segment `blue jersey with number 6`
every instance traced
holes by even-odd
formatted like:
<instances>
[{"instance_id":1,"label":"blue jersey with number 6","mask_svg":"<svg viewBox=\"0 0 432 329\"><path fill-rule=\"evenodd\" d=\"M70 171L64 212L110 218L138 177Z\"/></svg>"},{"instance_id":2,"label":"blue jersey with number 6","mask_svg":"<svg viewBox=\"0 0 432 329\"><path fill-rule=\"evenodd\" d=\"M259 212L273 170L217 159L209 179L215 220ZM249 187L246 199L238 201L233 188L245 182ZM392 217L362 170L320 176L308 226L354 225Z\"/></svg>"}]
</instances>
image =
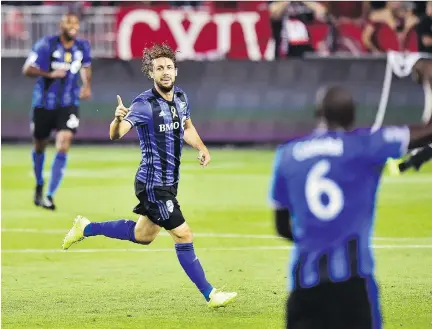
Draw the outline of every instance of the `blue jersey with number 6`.
<instances>
[{"instance_id":1,"label":"blue jersey with number 6","mask_svg":"<svg viewBox=\"0 0 432 329\"><path fill-rule=\"evenodd\" d=\"M292 257L291 272L291 289L312 287L324 282L337 282L344 281L352 277L367 277L373 275L374 267L373 253L370 245L373 226L377 189L384 166L388 158L400 158L407 150L410 136L408 127L395 127L389 126L372 133L369 129L361 129L350 132L340 131L323 131L290 141L277 149L270 196L276 207L289 209L292 217L292 229L295 243Z\"/></svg>"}]
</instances>

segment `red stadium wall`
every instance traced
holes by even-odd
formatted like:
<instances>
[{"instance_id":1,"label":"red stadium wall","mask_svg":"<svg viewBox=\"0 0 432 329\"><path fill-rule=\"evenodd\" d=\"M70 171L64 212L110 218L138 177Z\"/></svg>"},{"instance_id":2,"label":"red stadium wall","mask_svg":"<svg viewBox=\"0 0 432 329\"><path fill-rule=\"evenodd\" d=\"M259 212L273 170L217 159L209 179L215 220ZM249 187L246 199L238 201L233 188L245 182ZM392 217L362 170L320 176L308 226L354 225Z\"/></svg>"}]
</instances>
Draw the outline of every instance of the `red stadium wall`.
<instances>
[{"instance_id":1,"label":"red stadium wall","mask_svg":"<svg viewBox=\"0 0 432 329\"><path fill-rule=\"evenodd\" d=\"M274 55L269 18L267 10L248 10L236 11L231 9L209 8L209 10L183 10L164 8L126 7L120 7L117 16L117 55L122 59L141 58L143 48L154 42L167 42L179 51L179 60L217 59L223 57L232 59L271 60ZM365 52L361 37L363 27L354 23L347 22L339 25L337 29L344 49L355 54ZM377 35L378 41L383 46L384 50L406 50L417 51L415 31L411 33L408 41L401 47L387 41L396 39L395 32L388 28L382 28ZM307 26L313 46L317 50L325 40L329 32L329 25L319 22L315 22Z\"/></svg>"}]
</instances>

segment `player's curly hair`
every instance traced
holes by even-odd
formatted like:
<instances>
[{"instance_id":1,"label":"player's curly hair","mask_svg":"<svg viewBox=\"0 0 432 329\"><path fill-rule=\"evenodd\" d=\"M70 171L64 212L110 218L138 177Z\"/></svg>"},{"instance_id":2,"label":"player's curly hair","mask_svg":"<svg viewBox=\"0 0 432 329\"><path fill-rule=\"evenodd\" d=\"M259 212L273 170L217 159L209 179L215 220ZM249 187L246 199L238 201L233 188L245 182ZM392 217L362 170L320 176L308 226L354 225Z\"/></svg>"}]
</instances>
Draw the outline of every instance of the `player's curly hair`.
<instances>
[{"instance_id":1,"label":"player's curly hair","mask_svg":"<svg viewBox=\"0 0 432 329\"><path fill-rule=\"evenodd\" d=\"M153 69L153 60L159 58L163 57L171 59L176 67L176 53L169 45L165 43L159 44L155 43L151 48L145 48L143 51L142 67L142 71L150 80L151 78L150 73Z\"/></svg>"}]
</instances>

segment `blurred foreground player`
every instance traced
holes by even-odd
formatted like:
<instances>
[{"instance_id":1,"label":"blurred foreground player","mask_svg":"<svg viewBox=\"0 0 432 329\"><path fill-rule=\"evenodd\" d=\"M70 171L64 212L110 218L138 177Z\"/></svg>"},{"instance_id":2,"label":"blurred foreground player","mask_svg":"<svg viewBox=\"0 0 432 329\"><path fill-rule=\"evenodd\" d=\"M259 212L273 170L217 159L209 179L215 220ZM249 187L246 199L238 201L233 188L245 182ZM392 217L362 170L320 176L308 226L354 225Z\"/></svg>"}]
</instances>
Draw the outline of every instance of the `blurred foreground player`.
<instances>
[{"instance_id":1,"label":"blurred foreground player","mask_svg":"<svg viewBox=\"0 0 432 329\"><path fill-rule=\"evenodd\" d=\"M371 240L377 189L384 166L388 158L398 158L405 154L409 148L421 147L432 141L432 124L416 127L384 127L373 133L368 129L351 130L355 119L355 106L350 94L342 88L333 87L320 94L317 110L317 115L320 120L320 128L310 135L292 140L279 147L276 156L271 193L271 197L276 207L275 213L277 232L294 243L291 270L291 293L287 301L287 329L377 329L382 328L378 289L374 277L374 261Z\"/></svg>"},{"instance_id":2,"label":"blurred foreground player","mask_svg":"<svg viewBox=\"0 0 432 329\"><path fill-rule=\"evenodd\" d=\"M85 99L91 97L91 61L90 46L88 41L76 38L80 26L78 17L74 14L67 14L62 17L60 24L61 31L59 35L48 36L41 39L35 44L23 68L24 75L37 78L36 84L33 91L31 127L34 140L34 148L32 152L33 165L36 182L34 204L52 210L56 209L53 198L55 193L63 177L67 160L67 156L73 137L79 125L79 108L80 99ZM56 130L56 154L52 164L50 181L48 186L47 197L43 200L43 192L44 182L43 173L46 147L52 130ZM82 88L78 83L81 74Z\"/></svg>"},{"instance_id":3,"label":"blurred foreground player","mask_svg":"<svg viewBox=\"0 0 432 329\"><path fill-rule=\"evenodd\" d=\"M173 238L178 259L185 272L201 292L208 303L209 308L225 306L234 300L238 293L217 291L207 280L202 267L194 251L192 232L183 216L176 198L179 179L179 171L183 140L199 151L199 158L201 166L207 166L210 161L210 155L193 125L190 116L190 107L186 93L174 85L177 73L175 53L169 46L156 44L150 49L144 49L143 71L154 83L154 87L140 94L134 99L130 108L126 108L119 97L114 119L110 126L110 139L115 140L122 138L131 128L135 126L140 142L142 160L137 173L135 183L135 193L139 201L133 212L140 215L137 222L123 219L114 221L94 223L83 217L77 217L72 228L64 239L63 248L68 249L72 244L90 236L103 235L110 238L125 240L144 245L150 244L157 237L161 227L165 228Z\"/></svg>"}]
</instances>

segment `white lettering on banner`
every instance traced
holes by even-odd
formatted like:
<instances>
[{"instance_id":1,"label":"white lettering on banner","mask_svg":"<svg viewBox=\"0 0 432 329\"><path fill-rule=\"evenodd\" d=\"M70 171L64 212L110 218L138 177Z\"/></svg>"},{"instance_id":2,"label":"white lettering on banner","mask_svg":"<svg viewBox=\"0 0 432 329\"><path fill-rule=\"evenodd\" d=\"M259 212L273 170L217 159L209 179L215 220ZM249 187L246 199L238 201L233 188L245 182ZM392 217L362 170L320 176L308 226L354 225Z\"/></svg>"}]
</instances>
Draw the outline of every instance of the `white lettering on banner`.
<instances>
[{"instance_id":1,"label":"white lettering on banner","mask_svg":"<svg viewBox=\"0 0 432 329\"><path fill-rule=\"evenodd\" d=\"M160 27L160 21L158 13L150 10L140 9L129 11L119 24L118 31L117 40L118 48L118 52L120 59L125 60L130 60L133 58L131 46L131 39L134 26L139 23L145 23L150 26L151 30L157 31Z\"/></svg>"},{"instance_id":2,"label":"white lettering on banner","mask_svg":"<svg viewBox=\"0 0 432 329\"><path fill-rule=\"evenodd\" d=\"M246 44L247 53L250 60L254 60L258 61L262 58L260 49L258 43L257 35L256 30L256 24L260 18L259 14L255 12L245 13L239 13L237 16L243 32Z\"/></svg>"},{"instance_id":3,"label":"white lettering on banner","mask_svg":"<svg viewBox=\"0 0 432 329\"><path fill-rule=\"evenodd\" d=\"M231 47L231 27L235 20L235 15L231 13L226 13L213 16L213 21L217 27L217 52L224 55L228 53Z\"/></svg>"},{"instance_id":4,"label":"white lettering on banner","mask_svg":"<svg viewBox=\"0 0 432 329\"><path fill-rule=\"evenodd\" d=\"M211 20L210 15L205 12L187 12L187 16L187 17L191 24L186 32L182 24L185 17L186 12L174 10L165 10L160 13L162 17L169 27L172 34L178 46L177 60L182 60L193 59L195 54L194 46L197 39L206 24L208 24Z\"/></svg>"},{"instance_id":5,"label":"white lettering on banner","mask_svg":"<svg viewBox=\"0 0 432 329\"><path fill-rule=\"evenodd\" d=\"M232 27L234 23L238 22L242 30L248 58L257 61L263 58L259 45L257 33L257 23L260 19L260 15L255 12L225 13L210 14L204 11L194 12L189 12L174 10L163 10L159 13L155 11L143 9L134 9L129 12L119 21L117 43L119 57L124 60L131 60L133 56L131 45L132 33L136 24L142 23L146 24L155 32L161 29L161 18L165 21L178 47L178 60L192 59L196 57L195 46L197 40L200 34L209 23L214 23L216 26L216 37L217 43L215 51L220 54L224 54L228 53L232 46ZM274 57L270 49L274 49L274 45L270 39L266 48L264 58L270 60ZM186 31L182 23L185 19L189 20L190 24Z\"/></svg>"}]
</instances>

